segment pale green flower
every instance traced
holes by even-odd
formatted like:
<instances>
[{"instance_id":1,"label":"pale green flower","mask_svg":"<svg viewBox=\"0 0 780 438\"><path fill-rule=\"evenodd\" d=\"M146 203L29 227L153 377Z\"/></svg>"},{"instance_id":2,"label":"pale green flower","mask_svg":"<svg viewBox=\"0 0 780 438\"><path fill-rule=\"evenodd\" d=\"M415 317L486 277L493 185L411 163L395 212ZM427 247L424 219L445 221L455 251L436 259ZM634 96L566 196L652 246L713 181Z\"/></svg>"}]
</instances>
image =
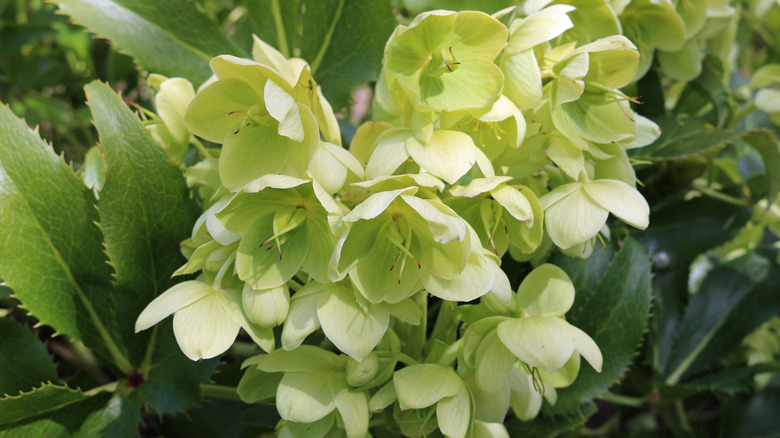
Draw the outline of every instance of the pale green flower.
<instances>
[{"instance_id":1,"label":"pale green flower","mask_svg":"<svg viewBox=\"0 0 780 438\"><path fill-rule=\"evenodd\" d=\"M493 61L505 44L507 33L505 26L495 19L484 13L472 11L454 12L437 10L421 14L407 27L399 26L387 44L384 66L385 79L390 89L396 88L395 82L401 86L418 109L431 111L452 110L487 107L499 97L503 84L503 75Z\"/></svg>"},{"instance_id":2,"label":"pale green flower","mask_svg":"<svg viewBox=\"0 0 780 438\"><path fill-rule=\"evenodd\" d=\"M156 324L170 315L174 313L173 326L176 339L183 353L192 360L206 359L217 356L228 350L235 340L240 328L244 328L258 345L266 351L271 351L274 347L274 337L271 329L258 326L248 319L242 307L241 292L237 290L216 288L202 281L192 280L176 284L149 303L139 316L135 325L136 332L146 329Z\"/></svg>"},{"instance_id":3,"label":"pale green flower","mask_svg":"<svg viewBox=\"0 0 780 438\"><path fill-rule=\"evenodd\" d=\"M569 183L558 187L543 196L540 201L544 209L545 228L552 241L560 248L569 248L587 241L594 237L604 225L610 212L632 226L642 229L647 228L649 221L649 207L646 201L636 189L622 181L606 179L600 180Z\"/></svg>"}]
</instances>

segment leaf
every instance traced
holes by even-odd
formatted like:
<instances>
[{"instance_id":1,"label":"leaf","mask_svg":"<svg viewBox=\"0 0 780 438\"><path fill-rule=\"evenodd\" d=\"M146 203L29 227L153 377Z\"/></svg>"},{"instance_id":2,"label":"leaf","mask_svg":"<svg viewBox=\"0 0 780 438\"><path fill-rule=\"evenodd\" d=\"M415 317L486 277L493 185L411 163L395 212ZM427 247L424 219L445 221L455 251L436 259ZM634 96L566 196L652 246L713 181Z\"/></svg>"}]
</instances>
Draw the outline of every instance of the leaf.
<instances>
[{"instance_id":1,"label":"leaf","mask_svg":"<svg viewBox=\"0 0 780 438\"><path fill-rule=\"evenodd\" d=\"M777 197L780 190L780 143L775 135L770 130L755 130L747 132L743 137L744 140L760 153L763 159L765 171L767 176L767 201L768 205L772 205Z\"/></svg>"},{"instance_id":2,"label":"leaf","mask_svg":"<svg viewBox=\"0 0 780 438\"><path fill-rule=\"evenodd\" d=\"M780 418L777 414L777 407L780 403L780 386L776 383L755 393L728 400L724 406L724 413L721 417L721 436L726 437L734 436L745 437L767 437L776 436L778 428L780 428Z\"/></svg>"},{"instance_id":3,"label":"leaf","mask_svg":"<svg viewBox=\"0 0 780 438\"><path fill-rule=\"evenodd\" d=\"M151 361L154 365L146 376L146 380L139 388L145 403L151 406L159 414L184 412L201 404L200 384L205 382L214 372L219 363L219 359L211 359L194 362L188 359L178 348L171 325L165 324L158 327Z\"/></svg>"},{"instance_id":4,"label":"leaf","mask_svg":"<svg viewBox=\"0 0 780 438\"><path fill-rule=\"evenodd\" d=\"M559 416L551 417L539 417L529 423L514 419L506 424L510 436L529 436L541 438L550 438L562 436L573 436L567 435L580 430L590 416L596 412L597 408L593 403L589 403L580 407L572 414L563 417Z\"/></svg>"},{"instance_id":5,"label":"leaf","mask_svg":"<svg viewBox=\"0 0 780 438\"><path fill-rule=\"evenodd\" d=\"M722 147L740 138L741 132L729 129L719 129L702 119L689 114L670 114L653 120L661 128L661 136L650 145L628 151L629 156L634 159L649 160L657 161L682 158L711 149Z\"/></svg>"},{"instance_id":6,"label":"leaf","mask_svg":"<svg viewBox=\"0 0 780 438\"><path fill-rule=\"evenodd\" d=\"M43 323L54 327L57 332L67 334L80 340L104 357L110 356L104 343L114 344L109 346L116 361L122 354L113 342L118 337L112 323L112 307L108 293L111 269L105 262L100 231L95 225L97 217L92 193L73 173L71 169L31 130L3 105L0 109L0 241L0 273L27 310Z\"/></svg>"},{"instance_id":7,"label":"leaf","mask_svg":"<svg viewBox=\"0 0 780 438\"><path fill-rule=\"evenodd\" d=\"M100 144L106 161L106 178L99 203L100 225L105 237L105 249L116 271L117 303L117 324L134 362L140 362L144 356L150 334L138 335L134 333L135 318L154 297L175 283L169 276L185 262L179 251L179 243L188 238L198 212L189 197L185 181L178 167L168 159L164 150L154 141L138 119L126 106L120 97L106 85L99 82L92 82L84 88L100 137Z\"/></svg>"},{"instance_id":8,"label":"leaf","mask_svg":"<svg viewBox=\"0 0 780 438\"><path fill-rule=\"evenodd\" d=\"M551 413L560 414L575 411L582 402L586 402L604 392L623 375L632 361L637 347L644 333L646 321L649 315L651 293L650 280L650 263L644 249L638 242L629 238L623 244L595 287L587 289L578 284L576 272L571 272L574 282L577 295L574 306L567 316L567 321L584 331L596 342L602 353L604 360L601 373L597 373L592 367L583 367L574 383L570 386L559 390L557 403L546 411Z\"/></svg>"},{"instance_id":9,"label":"leaf","mask_svg":"<svg viewBox=\"0 0 780 438\"><path fill-rule=\"evenodd\" d=\"M0 358L0 396L7 395L15 395L22 391L28 391L40 385L40 382L49 381L58 382L55 366L43 343L38 340L27 327L8 318L0 318Z\"/></svg>"},{"instance_id":10,"label":"leaf","mask_svg":"<svg viewBox=\"0 0 780 438\"><path fill-rule=\"evenodd\" d=\"M161 2L150 2L139 0L55 0L61 10L86 27L90 31L110 40L132 56L144 69L170 77L183 77L198 85L210 77L211 73L208 62L212 57L223 54L246 55L241 49L228 40L218 25L203 14L191 3L184 0L173 0Z\"/></svg>"},{"instance_id":11,"label":"leaf","mask_svg":"<svg viewBox=\"0 0 780 438\"><path fill-rule=\"evenodd\" d=\"M69 388L65 386L58 386L50 383L46 383L40 387L17 396L0 398L0 429L32 423L38 420L46 419L63 425L67 429L72 432L78 429L89 414L102 407L110 397L110 393L101 393L94 396L87 395L79 390Z\"/></svg>"},{"instance_id":12,"label":"leaf","mask_svg":"<svg viewBox=\"0 0 780 438\"><path fill-rule=\"evenodd\" d=\"M682 200L669 202L652 212L649 228L645 232L634 234L635 238L645 246L657 271L678 266L688 266L696 256L729 240L743 227L751 215L751 210L746 208L741 209L722 202L706 198L698 198L688 201Z\"/></svg>"},{"instance_id":13,"label":"leaf","mask_svg":"<svg viewBox=\"0 0 780 438\"><path fill-rule=\"evenodd\" d=\"M247 6L259 37L277 48L287 57L298 56L309 62L312 74L322 89L324 95L336 112L350 105L352 93L357 87L375 79L381 66L384 45L396 24L390 0L379 0L368 2L357 0L311 0L307 1L251 0Z\"/></svg>"},{"instance_id":14,"label":"leaf","mask_svg":"<svg viewBox=\"0 0 780 438\"><path fill-rule=\"evenodd\" d=\"M101 436L123 438L132 438L138 436L140 424L142 420L141 413L142 402L136 392L125 395L116 392L108 401L104 407L93 412L86 418L76 434L73 434L74 438L87 438Z\"/></svg>"},{"instance_id":15,"label":"leaf","mask_svg":"<svg viewBox=\"0 0 780 438\"><path fill-rule=\"evenodd\" d=\"M685 382L684 387L693 387L700 391L710 391L717 390L732 394L736 392L748 392L753 390L755 383L754 378L757 374L766 373L780 373L780 363L773 362L756 365L730 368L717 372L705 375Z\"/></svg>"},{"instance_id":16,"label":"leaf","mask_svg":"<svg viewBox=\"0 0 780 438\"><path fill-rule=\"evenodd\" d=\"M780 299L775 292L780 281L780 269L774 266L767 272L755 273L756 264L771 266L771 262L752 252L740 258L719 266L711 271L703 281L698 291L692 296L679 324L674 343L671 349L668 361L660 366L660 370L667 375L667 385L683 381L686 376L718 361L739 345L744 337L774 315L780 310Z\"/></svg>"}]
</instances>

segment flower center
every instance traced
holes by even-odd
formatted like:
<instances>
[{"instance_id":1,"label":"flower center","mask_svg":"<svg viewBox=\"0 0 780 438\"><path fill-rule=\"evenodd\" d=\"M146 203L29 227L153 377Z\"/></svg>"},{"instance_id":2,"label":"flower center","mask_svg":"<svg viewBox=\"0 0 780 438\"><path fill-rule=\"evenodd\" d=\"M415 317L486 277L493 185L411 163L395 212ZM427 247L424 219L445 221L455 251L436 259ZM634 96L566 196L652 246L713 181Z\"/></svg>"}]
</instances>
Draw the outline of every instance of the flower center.
<instances>
[{"instance_id":1,"label":"flower center","mask_svg":"<svg viewBox=\"0 0 780 438\"><path fill-rule=\"evenodd\" d=\"M301 207L286 206L280 209L274 214L273 223L273 230L274 234L260 244L260 249L271 241L275 241L273 245L266 248L266 251L277 248L280 260L282 260L282 244L286 241L287 233L297 228L303 224L307 217L307 212L305 208Z\"/></svg>"}]
</instances>

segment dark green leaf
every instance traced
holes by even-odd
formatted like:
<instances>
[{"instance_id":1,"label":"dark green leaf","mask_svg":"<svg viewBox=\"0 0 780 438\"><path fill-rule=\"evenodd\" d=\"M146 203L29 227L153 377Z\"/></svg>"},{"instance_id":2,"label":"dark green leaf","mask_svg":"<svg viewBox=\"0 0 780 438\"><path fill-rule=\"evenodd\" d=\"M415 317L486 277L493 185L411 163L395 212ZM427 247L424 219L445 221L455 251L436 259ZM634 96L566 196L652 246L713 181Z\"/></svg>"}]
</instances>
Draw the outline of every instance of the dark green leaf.
<instances>
[{"instance_id":1,"label":"dark green leaf","mask_svg":"<svg viewBox=\"0 0 780 438\"><path fill-rule=\"evenodd\" d=\"M111 268L105 262L100 231L95 225L97 217L92 193L73 173L60 157L6 107L0 108L0 213L0 274L29 311L43 323L83 341L104 356L108 356L107 346L116 361L123 363L122 354L114 343L117 338L113 322L111 296L106 293L109 287Z\"/></svg>"},{"instance_id":2,"label":"dark green leaf","mask_svg":"<svg viewBox=\"0 0 780 438\"><path fill-rule=\"evenodd\" d=\"M158 414L173 413L182 413L201 404L200 384L205 382L214 372L219 362L218 358L193 362L182 353L176 343L170 322L164 322L157 328L156 339L152 361L153 365L145 381L140 388L144 402L153 407Z\"/></svg>"},{"instance_id":3,"label":"dark green leaf","mask_svg":"<svg viewBox=\"0 0 780 438\"><path fill-rule=\"evenodd\" d=\"M685 382L684 386L706 391L719 390L728 393L743 392L752 390L755 384L754 377L758 374L767 372L780 373L780 363L765 363L759 365L729 368L694 379Z\"/></svg>"},{"instance_id":4,"label":"dark green leaf","mask_svg":"<svg viewBox=\"0 0 780 438\"><path fill-rule=\"evenodd\" d=\"M110 40L136 59L144 69L171 77L184 77L198 85L212 75L207 62L213 57L222 54L246 55L228 40L217 24L198 11L194 4L183 0L150 1L134 0L55 0L62 10L91 31Z\"/></svg>"},{"instance_id":5,"label":"dark green leaf","mask_svg":"<svg viewBox=\"0 0 780 438\"><path fill-rule=\"evenodd\" d=\"M740 138L741 134L736 131L719 129L696 116L685 114L668 114L654 121L661 127L661 136L654 142L647 146L628 151L631 157L643 160L665 160L682 158L711 149L722 147Z\"/></svg>"},{"instance_id":6,"label":"dark green leaf","mask_svg":"<svg viewBox=\"0 0 780 438\"><path fill-rule=\"evenodd\" d=\"M743 136L744 140L760 153L763 159L764 166L766 173L766 180L768 204L773 204L780 190L780 143L775 135L771 132L767 130L755 130L747 133Z\"/></svg>"},{"instance_id":7,"label":"dark green leaf","mask_svg":"<svg viewBox=\"0 0 780 438\"><path fill-rule=\"evenodd\" d=\"M730 114L729 93L726 89L723 82L723 67L720 60L714 56L708 56L702 63L702 71L698 77L686 85L677 102L675 112L679 114L686 114L719 127L723 126ZM701 115L701 108L709 108L707 113Z\"/></svg>"},{"instance_id":8,"label":"dark green leaf","mask_svg":"<svg viewBox=\"0 0 780 438\"><path fill-rule=\"evenodd\" d=\"M603 393L623 375L630 364L645 330L645 324L649 314L651 293L650 280L650 263L643 247L634 240L629 238L623 244L597 284L588 287L587 280L584 285L574 281L575 288L577 295L575 304L566 317L569 322L589 334L599 347L604 359L601 373L596 372L592 367L583 364L576 381L571 386L558 390L558 400L555 405L546 410L551 413L561 414L573 411L579 407L582 402L586 402ZM573 275L579 281L583 276ZM589 263L586 258L581 264Z\"/></svg>"},{"instance_id":9,"label":"dark green leaf","mask_svg":"<svg viewBox=\"0 0 780 438\"><path fill-rule=\"evenodd\" d=\"M179 251L179 243L189 237L197 212L189 196L185 181L178 167L168 159L163 149L154 141L138 119L127 107L119 96L105 84L93 81L85 89L100 137L100 144L106 161L106 177L99 201L100 226L105 237L105 249L116 271L117 308L123 310L117 314L118 324L133 359L138 363L144 357L148 334L134 334L134 323L138 315L153 298L175 283L169 276L185 262Z\"/></svg>"},{"instance_id":10,"label":"dark green leaf","mask_svg":"<svg viewBox=\"0 0 780 438\"><path fill-rule=\"evenodd\" d=\"M668 376L667 383L673 384L681 381L686 375L711 365L738 346L743 337L774 315L780 308L780 297L775 293L780 282L780 271L775 267L769 273L757 274L758 267L752 265L769 262L761 257L751 253L739 259L712 269L702 283L697 293L692 296L680 323L668 361L665 365L661 363L661 370Z\"/></svg>"},{"instance_id":11,"label":"dark green leaf","mask_svg":"<svg viewBox=\"0 0 780 438\"><path fill-rule=\"evenodd\" d=\"M736 208L732 205L707 198L697 198L689 201L681 200L669 203L651 211L650 226L645 232L634 234L635 238L645 246L657 271L677 266L688 266L696 256L729 240L742 228L752 214L751 210L746 208Z\"/></svg>"},{"instance_id":12,"label":"dark green leaf","mask_svg":"<svg viewBox=\"0 0 780 438\"><path fill-rule=\"evenodd\" d=\"M78 429L89 415L105 405L111 394L106 392L91 396L84 393L67 387L50 384L46 384L31 391L17 396L0 398L0 430L38 422L44 420L43 427L48 427L46 419L63 425L67 430L72 432Z\"/></svg>"},{"instance_id":13,"label":"dark green leaf","mask_svg":"<svg viewBox=\"0 0 780 438\"><path fill-rule=\"evenodd\" d=\"M357 87L375 79L380 69L384 46L396 24L390 0L377 0L370 2L358 0L319 0L313 1L251 0L248 5L249 13L256 26L256 34L266 42L274 46L287 56L296 56L304 59L310 64L314 78L322 88L325 96L336 112L350 105L352 93Z\"/></svg>"},{"instance_id":14,"label":"dark green leaf","mask_svg":"<svg viewBox=\"0 0 780 438\"><path fill-rule=\"evenodd\" d=\"M246 0L247 12L254 24L254 33L262 40L278 49L284 55L289 58L293 56L293 50L296 46L296 40L298 28L298 22L299 2L287 0ZM276 23L282 22L281 27Z\"/></svg>"},{"instance_id":15,"label":"dark green leaf","mask_svg":"<svg viewBox=\"0 0 780 438\"><path fill-rule=\"evenodd\" d=\"M305 2L301 19L303 28L301 43L301 56L311 64L313 76L322 87L323 93L336 112L350 104L352 92L359 86L375 79L381 65L384 46L396 24L391 5L389 0L377 0L370 2L358 0L319 0Z\"/></svg>"},{"instance_id":16,"label":"dark green leaf","mask_svg":"<svg viewBox=\"0 0 780 438\"><path fill-rule=\"evenodd\" d=\"M38 386L45 381L57 381L57 375L52 359L49 355L44 344L25 326L7 318L0 318L0 367L0 396L6 395L15 395L22 391L29 391Z\"/></svg>"},{"instance_id":17,"label":"dark green leaf","mask_svg":"<svg viewBox=\"0 0 780 438\"><path fill-rule=\"evenodd\" d=\"M775 378L775 383L754 394L745 395L728 400L723 409L720 437L776 437L780 426L780 418L777 414L777 409L780 404L780 386Z\"/></svg>"},{"instance_id":18,"label":"dark green leaf","mask_svg":"<svg viewBox=\"0 0 780 438\"><path fill-rule=\"evenodd\" d=\"M141 420L141 402L138 393L134 392L125 396L117 393L109 400L104 407L91 413L85 420L74 437L81 438L101 437L124 438L132 438L138 436L138 431Z\"/></svg>"},{"instance_id":19,"label":"dark green leaf","mask_svg":"<svg viewBox=\"0 0 780 438\"><path fill-rule=\"evenodd\" d=\"M577 406L575 411L565 416L541 416L529 422L522 422L516 419L505 424L510 437L519 437L523 436L539 438L548 438L564 436L570 433L579 431L591 415L596 412L597 408L592 402L578 407ZM580 436L576 432L574 436Z\"/></svg>"}]
</instances>

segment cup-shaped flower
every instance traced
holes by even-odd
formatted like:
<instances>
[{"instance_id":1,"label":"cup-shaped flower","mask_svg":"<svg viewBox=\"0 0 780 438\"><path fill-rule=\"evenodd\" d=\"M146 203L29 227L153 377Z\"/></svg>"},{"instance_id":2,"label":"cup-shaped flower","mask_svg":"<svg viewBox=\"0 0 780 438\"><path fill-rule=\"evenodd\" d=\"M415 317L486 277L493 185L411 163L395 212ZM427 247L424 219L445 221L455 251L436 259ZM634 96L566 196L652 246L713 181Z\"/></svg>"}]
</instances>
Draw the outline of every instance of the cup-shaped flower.
<instances>
[{"instance_id":1,"label":"cup-shaped flower","mask_svg":"<svg viewBox=\"0 0 780 438\"><path fill-rule=\"evenodd\" d=\"M510 243L525 253L531 253L541 244L543 217L541 205L535 194L526 186L512 186L507 184L512 177L505 176L499 177L473 179L468 186L454 186L449 191L454 197L444 201L474 227L484 247L491 250L500 257L506 252Z\"/></svg>"},{"instance_id":2,"label":"cup-shaped flower","mask_svg":"<svg viewBox=\"0 0 780 438\"><path fill-rule=\"evenodd\" d=\"M136 332L146 329L156 324L170 315L174 313L173 324L174 334L183 353L192 360L206 359L220 355L233 344L240 328L244 328L258 345L266 351L271 351L274 347L274 337L271 329L258 326L250 321L243 311L240 291L232 289L220 289L201 281L193 280L180 283L172 287L153 300L140 314L135 325Z\"/></svg>"},{"instance_id":3,"label":"cup-shaped flower","mask_svg":"<svg viewBox=\"0 0 780 438\"><path fill-rule=\"evenodd\" d=\"M508 97L502 95L490 108L479 110L443 112L439 123L444 127L461 131L471 136L474 142L485 154L489 159L493 160L497 157L507 148L518 148L525 137L526 123L522 113Z\"/></svg>"},{"instance_id":4,"label":"cup-shaped flower","mask_svg":"<svg viewBox=\"0 0 780 438\"><path fill-rule=\"evenodd\" d=\"M507 45L502 54L500 65L505 76L504 93L522 110L538 107L542 100L542 76L533 48L538 45L557 37L574 25L566 14L576 8L569 5L553 5L530 15L525 18L513 21L509 29L509 37Z\"/></svg>"},{"instance_id":5,"label":"cup-shaped flower","mask_svg":"<svg viewBox=\"0 0 780 438\"><path fill-rule=\"evenodd\" d=\"M588 142L599 143L617 142L636 137L635 122L628 104L629 98L617 89L628 84L634 77L638 61L638 50L627 38L620 36L614 36L596 41L573 50L569 55L555 65L552 70L557 77L544 88L550 103L551 118L555 128L583 149L587 148Z\"/></svg>"},{"instance_id":6,"label":"cup-shaped flower","mask_svg":"<svg viewBox=\"0 0 780 438\"><path fill-rule=\"evenodd\" d=\"M597 371L601 371L602 357L597 345L586 333L566 322L563 316L570 308L574 300L574 288L567 274L555 265L543 264L532 271L522 282L514 299L515 312L519 312L521 316L500 322L496 328L496 333L503 344L520 360L531 367L540 368L550 373L560 369L576 354L582 355Z\"/></svg>"},{"instance_id":7,"label":"cup-shaped flower","mask_svg":"<svg viewBox=\"0 0 780 438\"><path fill-rule=\"evenodd\" d=\"M274 289L283 285L302 269L314 279L323 282L327 282L329 261L335 244L335 239L328 222L328 214L339 210L334 201L316 182L280 175L266 175L249 183L216 215L227 229L242 236L237 250L236 269L238 276L256 290Z\"/></svg>"},{"instance_id":8,"label":"cup-shaped flower","mask_svg":"<svg viewBox=\"0 0 780 438\"><path fill-rule=\"evenodd\" d=\"M493 167L485 153L476 146L472 138L463 132L452 130L434 130L426 141L422 141L416 137L413 129L401 128L392 128L384 131L377 137L366 167L366 178L373 179L387 175L391 175L411 158L419 167L419 172L427 172L442 179L452 185L476 164L484 175L488 177L494 176Z\"/></svg>"},{"instance_id":9,"label":"cup-shaped flower","mask_svg":"<svg viewBox=\"0 0 780 438\"><path fill-rule=\"evenodd\" d=\"M493 285L496 276L489 264L494 262L486 258L474 232L466 222L440 201L415 197L418 187L409 187L372 194L342 219L352 225L338 242L331 265L339 278L349 275L357 288L369 301L376 303L382 301L397 303L423 288L440 298L455 301L469 301L487 293ZM472 240L478 242L475 249Z\"/></svg>"},{"instance_id":10,"label":"cup-shaped flower","mask_svg":"<svg viewBox=\"0 0 780 438\"><path fill-rule=\"evenodd\" d=\"M238 190L246 183L263 175L281 173L298 177L304 176L311 158L319 146L319 135L317 122L310 108L297 102L292 95L294 89L272 69L248 60L225 55L212 59L211 67L219 79L198 92L185 115L185 124L195 134L215 143L224 143L219 162L219 173L223 184L231 190Z\"/></svg>"},{"instance_id":11,"label":"cup-shaped flower","mask_svg":"<svg viewBox=\"0 0 780 438\"><path fill-rule=\"evenodd\" d=\"M455 12L445 11L433 11L419 15L408 27L399 26L387 44L384 68L384 76L389 88L396 88L396 82L405 90L411 100L418 108L436 111L487 107L500 96L503 85L503 74L493 61L505 44L507 33L506 27L497 20L484 13L472 11Z\"/></svg>"},{"instance_id":12,"label":"cup-shaped flower","mask_svg":"<svg viewBox=\"0 0 780 438\"><path fill-rule=\"evenodd\" d=\"M447 437L465 437L473 417L473 407L468 388L453 369L436 364L420 364L408 366L396 372L393 377L393 382L401 410L414 409L422 409L436 404L436 414L440 431Z\"/></svg>"},{"instance_id":13,"label":"cup-shaped flower","mask_svg":"<svg viewBox=\"0 0 780 438\"><path fill-rule=\"evenodd\" d=\"M183 160L189 146L191 134L184 122L184 116L188 106L195 96L193 85L185 78L166 78L156 75L155 79L163 81L159 83L158 91L155 97L155 110L164 123L152 125L149 128L155 138L166 147L170 156L178 162Z\"/></svg>"},{"instance_id":14,"label":"cup-shaped flower","mask_svg":"<svg viewBox=\"0 0 780 438\"><path fill-rule=\"evenodd\" d=\"M304 423L313 423L324 418L336 410L341 417L348 438L361 438L366 435L370 418L367 395L365 391L354 389L347 383L345 357L340 357L331 352L312 346L305 345L291 351L277 350L270 354L251 357L244 362L243 367L254 366L259 370L268 373L284 373L276 391L276 407L282 419L293 422Z\"/></svg>"},{"instance_id":15,"label":"cup-shaped flower","mask_svg":"<svg viewBox=\"0 0 780 438\"><path fill-rule=\"evenodd\" d=\"M543 196L540 201L544 210L545 229L552 240L559 248L569 248L584 242L594 237L604 225L610 212L632 226L642 229L646 228L649 222L649 207L646 201L636 189L622 181L605 179L590 181L569 183L558 187Z\"/></svg>"}]
</instances>

